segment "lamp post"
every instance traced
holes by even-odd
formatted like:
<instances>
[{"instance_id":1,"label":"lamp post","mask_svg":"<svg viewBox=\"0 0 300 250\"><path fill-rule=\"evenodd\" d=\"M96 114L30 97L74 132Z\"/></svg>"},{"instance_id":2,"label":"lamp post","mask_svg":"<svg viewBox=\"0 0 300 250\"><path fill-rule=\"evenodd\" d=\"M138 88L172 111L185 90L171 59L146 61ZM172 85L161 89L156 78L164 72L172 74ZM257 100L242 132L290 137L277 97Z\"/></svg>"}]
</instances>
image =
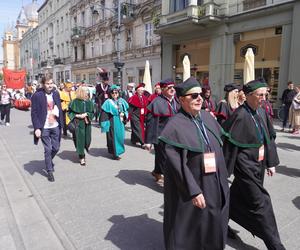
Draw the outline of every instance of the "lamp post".
<instances>
[{"instance_id":1,"label":"lamp post","mask_svg":"<svg viewBox=\"0 0 300 250\"><path fill-rule=\"evenodd\" d=\"M104 6L100 4L96 4L102 9L108 10L110 11L114 14L117 14L117 36L116 45L117 61L114 62L114 66L117 70L117 84L123 89L122 79L121 75L121 71L124 66L125 63L121 62L121 52L120 48L121 32L121 0L117 0L117 8L107 8ZM92 13L96 13L95 12L99 14L97 10L94 9L94 6L91 6Z\"/></svg>"}]
</instances>

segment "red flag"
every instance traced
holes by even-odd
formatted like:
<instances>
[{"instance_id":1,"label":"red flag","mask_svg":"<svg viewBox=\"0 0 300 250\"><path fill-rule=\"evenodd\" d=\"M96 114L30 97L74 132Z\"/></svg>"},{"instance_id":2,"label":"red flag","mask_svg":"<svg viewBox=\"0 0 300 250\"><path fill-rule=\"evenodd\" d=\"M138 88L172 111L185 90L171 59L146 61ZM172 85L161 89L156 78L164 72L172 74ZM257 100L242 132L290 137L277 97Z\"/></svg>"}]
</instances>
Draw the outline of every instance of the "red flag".
<instances>
[{"instance_id":1,"label":"red flag","mask_svg":"<svg viewBox=\"0 0 300 250\"><path fill-rule=\"evenodd\" d=\"M16 89L20 89L24 88L25 85L26 71L24 70L15 71L7 69L8 68L3 68L3 78L5 83L8 89L9 88Z\"/></svg>"}]
</instances>

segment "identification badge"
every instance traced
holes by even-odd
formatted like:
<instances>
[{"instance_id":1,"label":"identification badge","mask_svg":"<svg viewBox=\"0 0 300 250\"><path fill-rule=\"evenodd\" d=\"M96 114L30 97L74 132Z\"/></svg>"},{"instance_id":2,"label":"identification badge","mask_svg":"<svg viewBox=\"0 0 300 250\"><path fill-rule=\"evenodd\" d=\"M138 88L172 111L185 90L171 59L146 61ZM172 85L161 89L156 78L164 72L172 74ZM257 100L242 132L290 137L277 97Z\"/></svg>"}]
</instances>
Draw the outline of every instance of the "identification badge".
<instances>
[{"instance_id":1,"label":"identification badge","mask_svg":"<svg viewBox=\"0 0 300 250\"><path fill-rule=\"evenodd\" d=\"M105 100L106 99L108 98L108 94L106 92L104 95Z\"/></svg>"},{"instance_id":2,"label":"identification badge","mask_svg":"<svg viewBox=\"0 0 300 250\"><path fill-rule=\"evenodd\" d=\"M259 148L259 152L258 161L263 161L264 159L264 145L263 145Z\"/></svg>"},{"instance_id":3,"label":"identification badge","mask_svg":"<svg viewBox=\"0 0 300 250\"><path fill-rule=\"evenodd\" d=\"M141 115L144 115L145 111L144 113L144 108L141 108L141 112L140 110Z\"/></svg>"},{"instance_id":4,"label":"identification badge","mask_svg":"<svg viewBox=\"0 0 300 250\"><path fill-rule=\"evenodd\" d=\"M215 173L216 171L216 164L215 153L204 153L204 172L207 173Z\"/></svg>"}]
</instances>

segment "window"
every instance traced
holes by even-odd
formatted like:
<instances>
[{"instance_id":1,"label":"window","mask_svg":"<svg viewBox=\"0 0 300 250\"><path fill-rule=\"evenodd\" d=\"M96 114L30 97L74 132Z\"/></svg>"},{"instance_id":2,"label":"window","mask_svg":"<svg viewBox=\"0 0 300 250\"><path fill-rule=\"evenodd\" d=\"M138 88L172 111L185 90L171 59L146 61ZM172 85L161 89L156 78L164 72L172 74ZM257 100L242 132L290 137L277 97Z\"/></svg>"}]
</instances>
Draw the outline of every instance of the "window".
<instances>
[{"instance_id":1,"label":"window","mask_svg":"<svg viewBox=\"0 0 300 250\"><path fill-rule=\"evenodd\" d=\"M130 50L132 49L132 29L128 29L126 33L126 37L127 35L126 40L127 49Z\"/></svg>"},{"instance_id":2,"label":"window","mask_svg":"<svg viewBox=\"0 0 300 250\"><path fill-rule=\"evenodd\" d=\"M105 18L105 8L101 8L101 17L103 21ZM101 6L105 6L105 0L101 0Z\"/></svg>"},{"instance_id":3,"label":"window","mask_svg":"<svg viewBox=\"0 0 300 250\"><path fill-rule=\"evenodd\" d=\"M94 42L91 42L91 57L92 59L95 55L94 46Z\"/></svg>"},{"instance_id":4,"label":"window","mask_svg":"<svg viewBox=\"0 0 300 250\"><path fill-rule=\"evenodd\" d=\"M66 25L65 26L65 30L68 30L69 26L68 23L69 25L69 16L67 12L65 20Z\"/></svg>"},{"instance_id":5,"label":"window","mask_svg":"<svg viewBox=\"0 0 300 250\"><path fill-rule=\"evenodd\" d=\"M170 8L171 12L175 12L185 9L188 5L188 0L171 0L170 3Z\"/></svg>"},{"instance_id":6,"label":"window","mask_svg":"<svg viewBox=\"0 0 300 250\"><path fill-rule=\"evenodd\" d=\"M104 52L105 47L104 49L105 44L104 40L102 37L99 41L99 54L100 56L104 55L105 51Z\"/></svg>"},{"instance_id":7,"label":"window","mask_svg":"<svg viewBox=\"0 0 300 250\"><path fill-rule=\"evenodd\" d=\"M75 76L76 83L80 82L81 81L81 77L79 73L78 75Z\"/></svg>"},{"instance_id":8,"label":"window","mask_svg":"<svg viewBox=\"0 0 300 250\"><path fill-rule=\"evenodd\" d=\"M59 32L59 20L57 20L56 23L56 34L60 33Z\"/></svg>"},{"instance_id":9,"label":"window","mask_svg":"<svg viewBox=\"0 0 300 250\"><path fill-rule=\"evenodd\" d=\"M90 73L89 76L89 83L91 84L95 84L96 80L96 78L95 73Z\"/></svg>"},{"instance_id":10,"label":"window","mask_svg":"<svg viewBox=\"0 0 300 250\"><path fill-rule=\"evenodd\" d=\"M61 18L61 31L63 34L64 30L64 20L62 16Z\"/></svg>"},{"instance_id":11,"label":"window","mask_svg":"<svg viewBox=\"0 0 300 250\"><path fill-rule=\"evenodd\" d=\"M65 55L64 54L64 44L62 42L61 47L61 56L63 59Z\"/></svg>"},{"instance_id":12,"label":"window","mask_svg":"<svg viewBox=\"0 0 300 250\"><path fill-rule=\"evenodd\" d=\"M74 57L76 63L78 59L78 49L76 45L74 48Z\"/></svg>"},{"instance_id":13,"label":"window","mask_svg":"<svg viewBox=\"0 0 300 250\"><path fill-rule=\"evenodd\" d=\"M83 12L85 11L81 12L81 21L82 27L85 27L85 12Z\"/></svg>"},{"instance_id":14,"label":"window","mask_svg":"<svg viewBox=\"0 0 300 250\"><path fill-rule=\"evenodd\" d=\"M65 72L65 78L66 80L70 80L70 72L71 71L67 70Z\"/></svg>"},{"instance_id":15,"label":"window","mask_svg":"<svg viewBox=\"0 0 300 250\"><path fill-rule=\"evenodd\" d=\"M67 41L66 44L66 57L69 57L69 48L70 50L69 45L69 41Z\"/></svg>"},{"instance_id":16,"label":"window","mask_svg":"<svg viewBox=\"0 0 300 250\"><path fill-rule=\"evenodd\" d=\"M85 60L86 56L85 49L85 45L84 43L81 47L82 53L82 58L80 59Z\"/></svg>"},{"instance_id":17,"label":"window","mask_svg":"<svg viewBox=\"0 0 300 250\"><path fill-rule=\"evenodd\" d=\"M58 44L57 47L56 53L59 58L60 56L60 46Z\"/></svg>"},{"instance_id":18,"label":"window","mask_svg":"<svg viewBox=\"0 0 300 250\"><path fill-rule=\"evenodd\" d=\"M153 30L152 23L146 23L145 26L145 46L151 46L152 44L152 40Z\"/></svg>"}]
</instances>

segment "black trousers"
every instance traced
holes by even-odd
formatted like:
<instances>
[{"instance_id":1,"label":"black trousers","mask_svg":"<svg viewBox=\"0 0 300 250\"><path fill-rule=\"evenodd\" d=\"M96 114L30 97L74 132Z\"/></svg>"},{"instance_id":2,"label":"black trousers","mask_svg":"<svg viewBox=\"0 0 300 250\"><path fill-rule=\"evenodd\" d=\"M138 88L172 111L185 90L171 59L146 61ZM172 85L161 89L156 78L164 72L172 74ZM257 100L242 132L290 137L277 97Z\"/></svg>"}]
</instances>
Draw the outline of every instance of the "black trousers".
<instances>
[{"instance_id":1,"label":"black trousers","mask_svg":"<svg viewBox=\"0 0 300 250\"><path fill-rule=\"evenodd\" d=\"M11 105L10 103L8 104L1 104L1 120L4 120L5 117L5 122L8 123L10 123L10 111Z\"/></svg>"},{"instance_id":2,"label":"black trousers","mask_svg":"<svg viewBox=\"0 0 300 250\"><path fill-rule=\"evenodd\" d=\"M161 174L163 174L163 170L165 163L165 157L163 153L163 149L161 148L160 144L154 144L155 158L155 160L154 173Z\"/></svg>"},{"instance_id":3,"label":"black trousers","mask_svg":"<svg viewBox=\"0 0 300 250\"><path fill-rule=\"evenodd\" d=\"M291 104L286 104L284 107L284 114L282 126L284 129L286 126L289 115L289 111Z\"/></svg>"}]
</instances>

